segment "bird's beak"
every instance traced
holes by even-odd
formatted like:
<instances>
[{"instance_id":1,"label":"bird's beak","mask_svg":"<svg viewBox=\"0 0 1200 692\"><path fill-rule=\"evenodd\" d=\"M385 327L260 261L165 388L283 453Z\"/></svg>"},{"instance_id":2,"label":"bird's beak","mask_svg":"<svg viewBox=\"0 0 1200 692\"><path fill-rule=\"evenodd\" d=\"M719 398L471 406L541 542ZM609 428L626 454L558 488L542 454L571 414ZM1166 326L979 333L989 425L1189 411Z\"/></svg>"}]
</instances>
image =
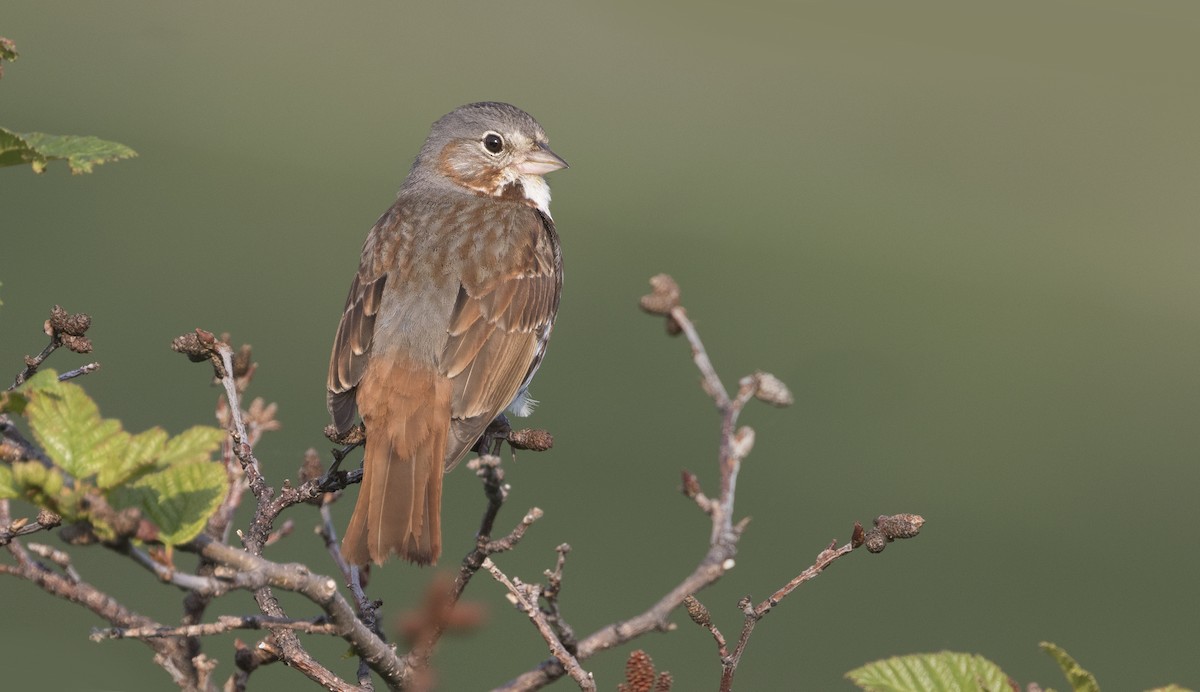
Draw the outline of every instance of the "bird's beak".
<instances>
[{"instance_id":1,"label":"bird's beak","mask_svg":"<svg viewBox=\"0 0 1200 692\"><path fill-rule=\"evenodd\" d=\"M568 168L568 163L544 145L539 144L536 148L527 155L523 161L517 165L517 170L523 175L541 175L558 170Z\"/></svg>"}]
</instances>

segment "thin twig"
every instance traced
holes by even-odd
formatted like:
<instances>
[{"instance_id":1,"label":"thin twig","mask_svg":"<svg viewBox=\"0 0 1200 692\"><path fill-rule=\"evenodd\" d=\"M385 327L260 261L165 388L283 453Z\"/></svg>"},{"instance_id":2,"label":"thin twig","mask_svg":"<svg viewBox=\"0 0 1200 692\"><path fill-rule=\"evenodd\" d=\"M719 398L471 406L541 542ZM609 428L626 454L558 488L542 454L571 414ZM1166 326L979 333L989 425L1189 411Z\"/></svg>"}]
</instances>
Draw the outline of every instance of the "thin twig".
<instances>
[{"instance_id":1,"label":"thin twig","mask_svg":"<svg viewBox=\"0 0 1200 692\"><path fill-rule=\"evenodd\" d=\"M48 530L59 526L62 521L61 516L43 508L31 523L27 518L18 519L4 526L0 526L0 546L6 545L15 538L44 530Z\"/></svg>"},{"instance_id":2,"label":"thin twig","mask_svg":"<svg viewBox=\"0 0 1200 692\"><path fill-rule=\"evenodd\" d=\"M89 374L99 369L102 365L98 362L92 362L58 375L58 381L62 382L68 380L81 376Z\"/></svg>"},{"instance_id":3,"label":"thin twig","mask_svg":"<svg viewBox=\"0 0 1200 692\"><path fill-rule=\"evenodd\" d=\"M281 589L301 594L322 609L336 629L336 634L346 640L358 655L367 660L373 670L392 686L403 687L411 671L403 665L392 649L359 620L354 611L339 592L335 579L310 572L304 565L275 563L243 550L222 544L203 534L180 548L195 552L244 575L247 580L246 586L254 589L255 594ZM314 661L302 647L296 652L280 652L282 660L293 666L317 666L305 670L313 679L325 685L336 684L337 678ZM282 645L280 632L294 633L286 630L273 629L272 634L277 645ZM299 653L299 657L291 660L287 657ZM270 617L286 617L267 612Z\"/></svg>"},{"instance_id":4,"label":"thin twig","mask_svg":"<svg viewBox=\"0 0 1200 692\"><path fill-rule=\"evenodd\" d=\"M13 382L8 388L9 392L20 386L36 373L41 364L61 345L58 341L52 338L49 344L36 356L26 356L24 369L17 375Z\"/></svg>"},{"instance_id":5,"label":"thin twig","mask_svg":"<svg viewBox=\"0 0 1200 692\"><path fill-rule=\"evenodd\" d=\"M205 576L179 571L156 560L144 551L127 543L123 545L126 549L125 553L138 564L154 574L162 582L171 584L186 591L212 598L223 594L236 587L237 583L236 574L231 580L221 580L211 576Z\"/></svg>"},{"instance_id":6,"label":"thin twig","mask_svg":"<svg viewBox=\"0 0 1200 692\"><path fill-rule=\"evenodd\" d=\"M241 629L253 630L271 628L281 628L299 631L309 634L336 634L335 626L323 618L312 620L297 620L274 618L263 616L241 616L221 615L216 622L177 627L93 628L90 639L95 642L111 639L152 639L156 638L209 636Z\"/></svg>"},{"instance_id":7,"label":"thin twig","mask_svg":"<svg viewBox=\"0 0 1200 692\"><path fill-rule=\"evenodd\" d=\"M383 602L371 600L366 594L358 566L347 563L338 545L336 530L329 503L324 501L320 507L321 524L318 529L327 550L345 579L353 597L359 619L382 641L387 642L379 625L379 609ZM360 687L371 689L373 685L370 675L370 666L365 658L361 657L357 676Z\"/></svg>"},{"instance_id":8,"label":"thin twig","mask_svg":"<svg viewBox=\"0 0 1200 692\"><path fill-rule=\"evenodd\" d=\"M838 559L852 552L855 548L852 541L838 548L835 542L818 555L815 562L761 603L752 607L748 596L738 602L744 616L743 627L737 643L732 653L725 653L723 639L713 626L710 630L718 640L721 651L722 674L719 691L728 692L732 689L733 679L749 639L757 623L789 594L802 584L814 578Z\"/></svg>"},{"instance_id":9,"label":"thin twig","mask_svg":"<svg viewBox=\"0 0 1200 692\"><path fill-rule=\"evenodd\" d=\"M542 592L542 597L546 604L543 610L547 620L566 649L574 655L577 651L578 643L573 628L566 622L561 613L558 600L561 593L566 557L572 548L569 544L563 543L556 547L557 559L555 568L544 572L548 582Z\"/></svg>"},{"instance_id":10,"label":"thin twig","mask_svg":"<svg viewBox=\"0 0 1200 692\"><path fill-rule=\"evenodd\" d=\"M53 563L60 568L69 580L75 583L81 582L82 578L73 565L69 554L63 551L44 544L34 543L30 543L27 547L29 551Z\"/></svg>"},{"instance_id":11,"label":"thin twig","mask_svg":"<svg viewBox=\"0 0 1200 692\"><path fill-rule=\"evenodd\" d=\"M507 588L510 594L510 599L520 612L528 616L543 637L555 658L583 691L595 692L596 684L592 674L584 670L575 656L570 653L563 645L538 606L539 588L535 585L527 585L513 582L500 570L490 558L485 558L482 565L496 580Z\"/></svg>"},{"instance_id":12,"label":"thin twig","mask_svg":"<svg viewBox=\"0 0 1200 692\"><path fill-rule=\"evenodd\" d=\"M81 579L77 573L60 574L45 568L30 556L19 539L13 539L5 547L15 561L14 565L0 564L0 573L24 579L51 595L83 606L104 620L117 627L161 627L159 623L126 607L114 598ZM185 689L197 689L199 678L193 662L176 640L157 640L144 642L155 652L155 661L170 675L178 686ZM0 524L7 524L11 522L9 500L3 498L0 502Z\"/></svg>"},{"instance_id":13,"label":"thin twig","mask_svg":"<svg viewBox=\"0 0 1200 692\"><path fill-rule=\"evenodd\" d=\"M631 618L608 625L579 641L577 651L578 661L586 660L597 653L620 645L651 631L670 629L669 616L687 597L699 592L719 579L733 566L739 540L747 520L733 522L737 477L741 463L753 446L753 431L747 428L736 429L737 419L742 409L768 381L763 372L741 379L736 396L730 397L713 366L697 330L680 303L680 291L674 280L664 274L651 279L652 293L640 299L642 310L665 317L669 334L683 334L689 343L693 361L701 375L701 387L714 402L721 417L718 462L720 474L720 494L715 498L704 497L694 476L684 475L684 492L711 517L712 527L708 550L693 571L668 593L647 609ZM502 690L535 690L545 686L567 672L558 658L551 658L498 688ZM768 403L786 405L785 397L779 395ZM770 384L782 387L782 383L770 377Z\"/></svg>"},{"instance_id":14,"label":"thin twig","mask_svg":"<svg viewBox=\"0 0 1200 692\"><path fill-rule=\"evenodd\" d=\"M463 558L445 603L446 608L453 608L458 602L471 580L482 566L485 559L494 552L491 536L497 516L507 497L508 488L504 483L504 474L500 457L486 454L467 461L467 466L482 480L484 492L487 503L476 538L476 547ZM420 669L426 667L437 643L445 630L445 617L435 617L432 625L415 641L410 653L404 658L414 667Z\"/></svg>"}]
</instances>

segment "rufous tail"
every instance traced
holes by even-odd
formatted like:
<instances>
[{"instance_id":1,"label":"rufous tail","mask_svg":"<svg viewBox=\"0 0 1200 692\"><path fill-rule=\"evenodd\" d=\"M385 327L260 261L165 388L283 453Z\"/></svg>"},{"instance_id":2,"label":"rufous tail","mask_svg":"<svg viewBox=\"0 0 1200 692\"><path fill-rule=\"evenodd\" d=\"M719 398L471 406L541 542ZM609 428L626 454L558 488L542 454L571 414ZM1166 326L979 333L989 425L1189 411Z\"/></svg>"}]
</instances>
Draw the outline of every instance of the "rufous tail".
<instances>
[{"instance_id":1,"label":"rufous tail","mask_svg":"<svg viewBox=\"0 0 1200 692\"><path fill-rule=\"evenodd\" d=\"M387 362L377 354L358 386L356 400L366 428L363 478L356 505L342 543L342 554L351 563L361 565L371 562L381 564L394 553L411 562L424 565L436 563L441 551L440 510L447 438L449 431L452 386L449 380L429 368L398 360Z\"/></svg>"}]
</instances>

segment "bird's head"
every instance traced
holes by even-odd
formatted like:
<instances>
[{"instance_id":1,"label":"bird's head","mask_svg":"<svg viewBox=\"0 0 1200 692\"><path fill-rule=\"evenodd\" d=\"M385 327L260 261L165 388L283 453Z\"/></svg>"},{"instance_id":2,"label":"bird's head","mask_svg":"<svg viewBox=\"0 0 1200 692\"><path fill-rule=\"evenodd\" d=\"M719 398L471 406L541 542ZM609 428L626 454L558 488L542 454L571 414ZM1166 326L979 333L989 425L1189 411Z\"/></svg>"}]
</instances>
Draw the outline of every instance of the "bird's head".
<instances>
[{"instance_id":1,"label":"bird's head","mask_svg":"<svg viewBox=\"0 0 1200 692\"><path fill-rule=\"evenodd\" d=\"M524 196L545 212L549 200L549 193L542 176L547 173L567 167L567 163L549 149L547 137L542 127L529 114L512 105L496 102L482 102L462 106L444 116L435 123L414 165L414 173L424 177L438 177L482 195L503 196L519 184Z\"/></svg>"}]
</instances>

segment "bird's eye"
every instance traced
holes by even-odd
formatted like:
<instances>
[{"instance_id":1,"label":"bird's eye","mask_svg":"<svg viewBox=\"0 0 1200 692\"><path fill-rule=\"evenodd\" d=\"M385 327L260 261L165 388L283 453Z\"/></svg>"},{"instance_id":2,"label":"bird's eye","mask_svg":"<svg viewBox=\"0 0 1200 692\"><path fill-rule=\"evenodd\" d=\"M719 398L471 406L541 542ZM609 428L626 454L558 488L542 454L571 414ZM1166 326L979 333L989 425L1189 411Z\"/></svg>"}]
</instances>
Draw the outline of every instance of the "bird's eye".
<instances>
[{"instance_id":1,"label":"bird's eye","mask_svg":"<svg viewBox=\"0 0 1200 692\"><path fill-rule=\"evenodd\" d=\"M498 134L493 132L489 132L484 137L482 141L484 148L489 152L496 155L502 151L504 144L502 137Z\"/></svg>"}]
</instances>

